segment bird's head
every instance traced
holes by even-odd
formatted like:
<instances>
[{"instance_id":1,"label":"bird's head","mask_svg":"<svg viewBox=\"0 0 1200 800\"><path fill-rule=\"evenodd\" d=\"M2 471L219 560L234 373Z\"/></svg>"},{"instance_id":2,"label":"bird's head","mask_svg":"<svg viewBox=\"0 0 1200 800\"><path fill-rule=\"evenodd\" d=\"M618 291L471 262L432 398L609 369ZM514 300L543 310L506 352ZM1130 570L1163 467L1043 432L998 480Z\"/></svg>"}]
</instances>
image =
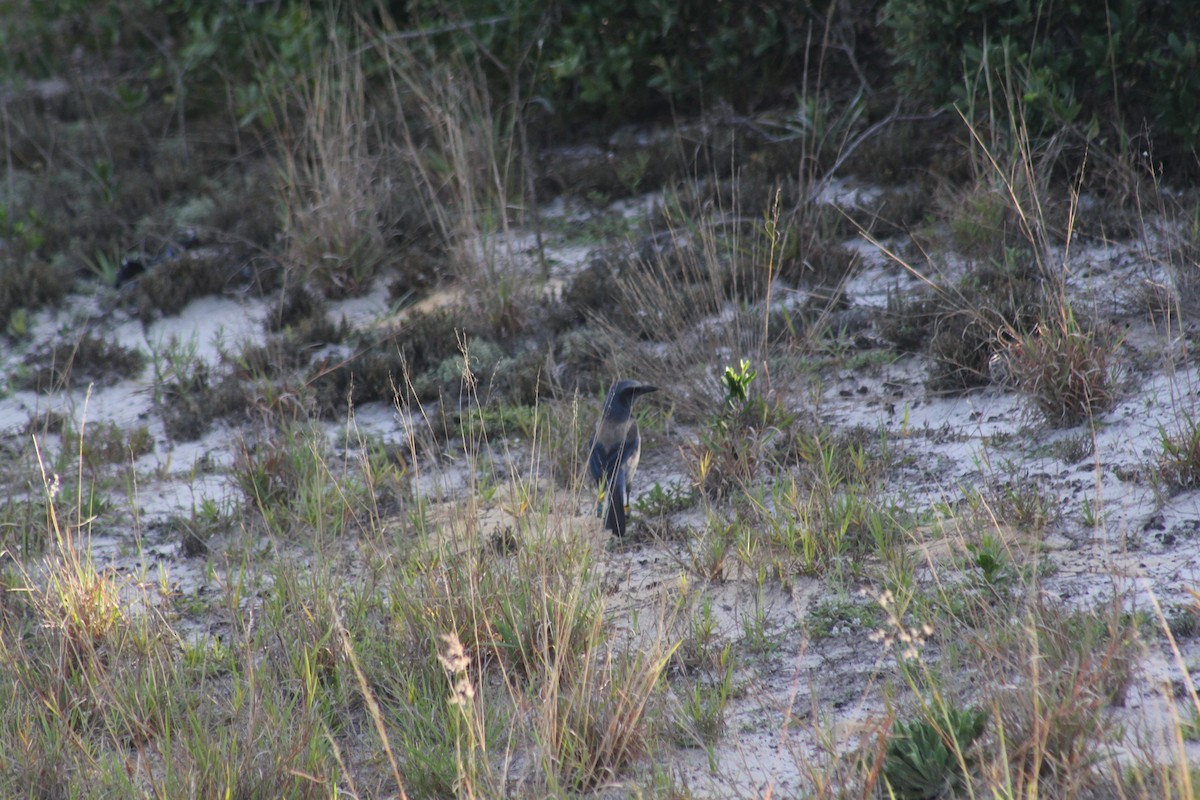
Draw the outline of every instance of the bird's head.
<instances>
[{"instance_id":1,"label":"bird's head","mask_svg":"<svg viewBox=\"0 0 1200 800\"><path fill-rule=\"evenodd\" d=\"M605 402L606 412L611 416L629 416L634 399L642 395L657 391L657 387L634 380L622 379L612 385Z\"/></svg>"}]
</instances>

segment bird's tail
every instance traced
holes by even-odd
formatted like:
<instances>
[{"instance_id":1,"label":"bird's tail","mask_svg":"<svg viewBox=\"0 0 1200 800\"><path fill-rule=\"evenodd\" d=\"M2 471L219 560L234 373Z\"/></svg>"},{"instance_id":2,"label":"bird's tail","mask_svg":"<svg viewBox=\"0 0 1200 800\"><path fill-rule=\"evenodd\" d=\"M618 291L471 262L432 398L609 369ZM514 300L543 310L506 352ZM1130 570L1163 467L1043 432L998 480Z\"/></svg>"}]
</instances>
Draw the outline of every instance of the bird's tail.
<instances>
[{"instance_id":1,"label":"bird's tail","mask_svg":"<svg viewBox=\"0 0 1200 800\"><path fill-rule=\"evenodd\" d=\"M623 469L618 471L608 495L607 513L605 519L605 527L618 536L624 536L626 529L626 515L624 501L626 495L625 474Z\"/></svg>"}]
</instances>

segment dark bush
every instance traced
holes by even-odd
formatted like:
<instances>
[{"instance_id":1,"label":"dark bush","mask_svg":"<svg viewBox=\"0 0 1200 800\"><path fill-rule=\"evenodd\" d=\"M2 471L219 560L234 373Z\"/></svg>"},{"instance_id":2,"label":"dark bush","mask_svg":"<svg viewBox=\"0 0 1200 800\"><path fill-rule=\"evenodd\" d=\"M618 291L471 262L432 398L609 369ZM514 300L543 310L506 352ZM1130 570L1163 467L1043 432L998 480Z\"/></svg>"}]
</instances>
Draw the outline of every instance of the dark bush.
<instances>
[{"instance_id":1,"label":"dark bush","mask_svg":"<svg viewBox=\"0 0 1200 800\"><path fill-rule=\"evenodd\" d=\"M968 112L985 96L984 79L997 89L1008 87L1012 99L1022 106L1034 135L1056 133L1064 123L1074 123L1092 142L1122 145L1145 129L1150 135L1156 156L1183 154L1200 143L1200 33L1191 3L1180 0L1110 0L1102 4L1052 2L1048 0L888 0L882 15L893 34L892 53L901 69L897 77L901 89L939 104L956 104Z\"/></svg>"},{"instance_id":2,"label":"dark bush","mask_svg":"<svg viewBox=\"0 0 1200 800\"><path fill-rule=\"evenodd\" d=\"M235 87L240 121L246 123L271 112L261 87L268 81L285 81L308 67L326 15L302 2L248 3L238 0L107 0L98 3L81 0L13 0L0 13L5 23L0 29L0 75L59 77L67 66L104 62L131 76L117 91L121 104L135 112L151 101L165 100L167 104L182 104L184 115L224 108ZM258 69L263 60L270 60L269 76Z\"/></svg>"},{"instance_id":3,"label":"dark bush","mask_svg":"<svg viewBox=\"0 0 1200 800\"><path fill-rule=\"evenodd\" d=\"M806 50L855 27L865 39L871 26L854 26L850 19L869 21L878 2L840 3L832 16L830 0L766 0L760 3L714 2L707 0L589 0L577 3L558 0L527 0L515 3L498 0L422 0L417 3L392 3L398 25L452 31L435 39L435 46L472 52L485 49L503 63L514 66L528 53L525 63L537 71L531 95L545 101L555 122L602 117L627 120L672 110L693 110L723 99L742 109L780 101L801 84L806 60L815 56ZM835 20L833 36L827 36L826 23Z\"/></svg>"},{"instance_id":4,"label":"dark bush","mask_svg":"<svg viewBox=\"0 0 1200 800\"><path fill-rule=\"evenodd\" d=\"M252 4L239 0L107 0L103 2L14 0L0 32L0 76L56 77L74 60L112 64L130 77L119 89L119 102L131 111L158 104L178 113L178 120L230 111L240 127L273 120L279 109L271 89L289 85L308 70L328 31L346 32L363 26L429 34L424 43L439 56L464 56L490 70L495 99L533 101L550 128L599 119L614 122L692 111L726 102L741 110L790 101L809 73L826 84L858 85L865 67L874 67L882 53L875 18L882 0L765 0L755 3L696 0L391 0L385 4L359 0L325 4L286 0Z\"/></svg>"}]
</instances>

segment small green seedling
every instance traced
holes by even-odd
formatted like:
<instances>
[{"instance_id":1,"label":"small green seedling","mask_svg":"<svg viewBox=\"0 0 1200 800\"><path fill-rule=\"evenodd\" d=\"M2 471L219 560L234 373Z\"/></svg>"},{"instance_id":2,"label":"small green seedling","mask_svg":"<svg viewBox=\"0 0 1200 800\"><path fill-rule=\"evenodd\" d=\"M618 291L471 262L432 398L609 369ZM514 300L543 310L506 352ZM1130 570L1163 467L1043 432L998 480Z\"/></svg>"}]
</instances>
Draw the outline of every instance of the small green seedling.
<instances>
[{"instance_id":1,"label":"small green seedling","mask_svg":"<svg viewBox=\"0 0 1200 800\"><path fill-rule=\"evenodd\" d=\"M726 396L726 403L732 408L745 407L749 399L749 386L757 376L757 372L750 370L750 361L741 358L738 371L728 366L724 369L723 380Z\"/></svg>"}]
</instances>

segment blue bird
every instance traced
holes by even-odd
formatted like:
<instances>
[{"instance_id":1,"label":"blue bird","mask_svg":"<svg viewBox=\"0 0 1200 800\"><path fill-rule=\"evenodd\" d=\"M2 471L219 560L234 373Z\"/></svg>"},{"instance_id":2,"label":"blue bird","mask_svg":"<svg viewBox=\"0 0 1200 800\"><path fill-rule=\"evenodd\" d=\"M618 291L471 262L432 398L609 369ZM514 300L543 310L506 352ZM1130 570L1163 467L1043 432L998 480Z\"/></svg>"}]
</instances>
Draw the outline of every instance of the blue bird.
<instances>
[{"instance_id":1,"label":"blue bird","mask_svg":"<svg viewBox=\"0 0 1200 800\"><path fill-rule=\"evenodd\" d=\"M657 387L631 380L619 380L609 390L600 419L590 445L588 460L589 472L600 488L600 503L596 514L605 514L605 528L620 536L624 536L626 528L626 514L630 498L632 481L640 459L640 437L637 424L632 418L632 402L639 396L656 391ZM607 513L603 512L607 502Z\"/></svg>"}]
</instances>

